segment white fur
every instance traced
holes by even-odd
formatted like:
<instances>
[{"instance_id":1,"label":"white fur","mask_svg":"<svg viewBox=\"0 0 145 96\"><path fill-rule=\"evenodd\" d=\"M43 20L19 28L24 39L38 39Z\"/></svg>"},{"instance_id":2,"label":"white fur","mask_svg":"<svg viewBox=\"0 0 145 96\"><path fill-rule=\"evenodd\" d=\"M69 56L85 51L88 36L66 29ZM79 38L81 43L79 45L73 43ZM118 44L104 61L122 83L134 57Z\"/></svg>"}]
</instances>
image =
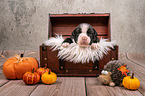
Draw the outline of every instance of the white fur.
<instances>
[{"instance_id":1,"label":"white fur","mask_svg":"<svg viewBox=\"0 0 145 96\"><path fill-rule=\"evenodd\" d=\"M85 23L84 23L80 26L82 30L83 31L81 32L86 34L89 27L89 25Z\"/></svg>"},{"instance_id":2,"label":"white fur","mask_svg":"<svg viewBox=\"0 0 145 96\"><path fill-rule=\"evenodd\" d=\"M58 50L64 40L62 36L56 35L56 37L52 37L48 40L44 41L43 43L48 46L53 46L50 48L53 48L53 51Z\"/></svg>"},{"instance_id":3,"label":"white fur","mask_svg":"<svg viewBox=\"0 0 145 96\"><path fill-rule=\"evenodd\" d=\"M102 69L101 74L107 75L108 73L108 71L103 70Z\"/></svg>"},{"instance_id":4,"label":"white fur","mask_svg":"<svg viewBox=\"0 0 145 96\"><path fill-rule=\"evenodd\" d=\"M91 46L85 47L81 47L77 44L76 43L72 43L67 47L65 48L61 46L62 43L64 39L63 40L62 36L58 36L58 34L56 38L53 37L43 43L48 46L52 46L54 52L54 50L59 50L58 55L59 58L72 62L77 63L89 63L89 61L93 61L94 62L96 60L102 59L105 53L106 55L110 49L111 47L112 49L115 44L116 46L115 42L107 42L107 39L103 39L101 38L97 45L97 49L92 49Z\"/></svg>"}]
</instances>

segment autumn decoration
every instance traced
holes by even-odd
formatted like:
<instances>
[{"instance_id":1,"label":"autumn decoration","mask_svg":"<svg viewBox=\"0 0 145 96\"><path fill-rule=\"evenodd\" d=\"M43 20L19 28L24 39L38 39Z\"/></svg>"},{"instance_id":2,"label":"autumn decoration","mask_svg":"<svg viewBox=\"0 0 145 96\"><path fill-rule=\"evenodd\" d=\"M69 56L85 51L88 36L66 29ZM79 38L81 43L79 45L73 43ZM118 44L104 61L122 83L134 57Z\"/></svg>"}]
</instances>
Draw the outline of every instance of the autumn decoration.
<instances>
[{"instance_id":1,"label":"autumn decoration","mask_svg":"<svg viewBox=\"0 0 145 96\"><path fill-rule=\"evenodd\" d=\"M122 65L119 69L118 67L119 72L120 70L123 76L123 73L126 77L127 76L127 72L129 72L129 70L125 67L128 65Z\"/></svg>"},{"instance_id":2,"label":"autumn decoration","mask_svg":"<svg viewBox=\"0 0 145 96\"><path fill-rule=\"evenodd\" d=\"M22 79L25 72L32 71L34 67L35 70L33 71L36 71L38 67L38 63L36 59L32 57L23 57L23 54L20 55L22 56L20 56L16 54L15 57L12 57L7 60L3 65L3 72L6 78L9 79Z\"/></svg>"},{"instance_id":3,"label":"autumn decoration","mask_svg":"<svg viewBox=\"0 0 145 96\"><path fill-rule=\"evenodd\" d=\"M50 72L50 69L49 72L44 72L46 73L42 74L41 79L44 84L51 84L55 83L57 79L57 75L53 72Z\"/></svg>"},{"instance_id":4,"label":"autumn decoration","mask_svg":"<svg viewBox=\"0 0 145 96\"><path fill-rule=\"evenodd\" d=\"M40 80L40 75L38 73L34 72L34 67L33 70L29 72L26 72L23 76L23 80L25 83L26 84L35 84L39 82Z\"/></svg>"},{"instance_id":5,"label":"autumn decoration","mask_svg":"<svg viewBox=\"0 0 145 96\"><path fill-rule=\"evenodd\" d=\"M134 73L132 73L132 76L127 76L123 78L123 86L128 89L133 90L137 90L139 88L140 84L140 82L138 78L134 77Z\"/></svg>"},{"instance_id":6,"label":"autumn decoration","mask_svg":"<svg viewBox=\"0 0 145 96\"><path fill-rule=\"evenodd\" d=\"M46 63L44 68L41 68L43 67L38 68L36 72L37 72L41 77L43 73L48 72L49 72L49 70L50 70L51 73L51 70L49 69L47 68L47 64Z\"/></svg>"}]
</instances>

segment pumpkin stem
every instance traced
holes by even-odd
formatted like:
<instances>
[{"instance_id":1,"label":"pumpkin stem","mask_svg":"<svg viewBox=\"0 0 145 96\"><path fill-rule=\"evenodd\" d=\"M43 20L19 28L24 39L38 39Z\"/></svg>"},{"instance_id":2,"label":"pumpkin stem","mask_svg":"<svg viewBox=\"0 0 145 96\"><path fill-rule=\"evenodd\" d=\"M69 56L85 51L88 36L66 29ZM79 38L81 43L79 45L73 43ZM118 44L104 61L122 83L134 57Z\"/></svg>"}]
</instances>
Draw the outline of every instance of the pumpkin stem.
<instances>
[{"instance_id":1,"label":"pumpkin stem","mask_svg":"<svg viewBox=\"0 0 145 96\"><path fill-rule=\"evenodd\" d=\"M23 52L20 56L21 57L25 56L24 55Z\"/></svg>"},{"instance_id":2,"label":"pumpkin stem","mask_svg":"<svg viewBox=\"0 0 145 96\"><path fill-rule=\"evenodd\" d=\"M49 75L50 73L50 69L48 73Z\"/></svg>"},{"instance_id":3,"label":"pumpkin stem","mask_svg":"<svg viewBox=\"0 0 145 96\"><path fill-rule=\"evenodd\" d=\"M34 69L36 68L33 68L32 73L34 73Z\"/></svg>"},{"instance_id":4,"label":"pumpkin stem","mask_svg":"<svg viewBox=\"0 0 145 96\"><path fill-rule=\"evenodd\" d=\"M134 73L132 73L131 79L135 78L134 77Z\"/></svg>"}]
</instances>

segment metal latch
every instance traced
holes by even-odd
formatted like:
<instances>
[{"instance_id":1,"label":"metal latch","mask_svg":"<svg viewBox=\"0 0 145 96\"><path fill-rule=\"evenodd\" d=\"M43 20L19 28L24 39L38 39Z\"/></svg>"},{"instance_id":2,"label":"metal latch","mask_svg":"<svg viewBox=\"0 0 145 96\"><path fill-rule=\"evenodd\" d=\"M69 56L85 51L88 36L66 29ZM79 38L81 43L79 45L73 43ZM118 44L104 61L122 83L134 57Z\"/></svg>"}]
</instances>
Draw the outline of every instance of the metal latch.
<instances>
[{"instance_id":1,"label":"metal latch","mask_svg":"<svg viewBox=\"0 0 145 96\"><path fill-rule=\"evenodd\" d=\"M64 70L65 68L65 61L61 59L59 59L59 68L60 70Z\"/></svg>"},{"instance_id":2,"label":"metal latch","mask_svg":"<svg viewBox=\"0 0 145 96\"><path fill-rule=\"evenodd\" d=\"M44 45L42 48L42 51L46 51L47 49L46 45L45 47Z\"/></svg>"},{"instance_id":3,"label":"metal latch","mask_svg":"<svg viewBox=\"0 0 145 96\"><path fill-rule=\"evenodd\" d=\"M99 61L97 60L96 59L93 66L93 70L99 70Z\"/></svg>"}]
</instances>

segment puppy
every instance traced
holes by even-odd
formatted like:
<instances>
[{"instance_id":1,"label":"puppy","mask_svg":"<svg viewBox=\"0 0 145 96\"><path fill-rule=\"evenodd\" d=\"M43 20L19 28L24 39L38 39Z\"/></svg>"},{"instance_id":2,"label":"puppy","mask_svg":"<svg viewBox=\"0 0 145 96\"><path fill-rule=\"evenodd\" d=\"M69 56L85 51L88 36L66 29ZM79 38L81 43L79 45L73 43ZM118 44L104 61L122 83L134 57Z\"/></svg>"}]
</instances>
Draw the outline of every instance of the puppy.
<instances>
[{"instance_id":1,"label":"puppy","mask_svg":"<svg viewBox=\"0 0 145 96\"><path fill-rule=\"evenodd\" d=\"M92 28L92 26L90 24L86 23L82 23L78 25L76 29L72 32L71 38L67 38L62 42L62 46L65 47L69 46L69 44L74 43L74 42L78 44L80 47L84 47L91 46L91 48L96 49L98 45L97 42L99 42L99 38L97 37L98 35L94 28Z\"/></svg>"}]
</instances>

